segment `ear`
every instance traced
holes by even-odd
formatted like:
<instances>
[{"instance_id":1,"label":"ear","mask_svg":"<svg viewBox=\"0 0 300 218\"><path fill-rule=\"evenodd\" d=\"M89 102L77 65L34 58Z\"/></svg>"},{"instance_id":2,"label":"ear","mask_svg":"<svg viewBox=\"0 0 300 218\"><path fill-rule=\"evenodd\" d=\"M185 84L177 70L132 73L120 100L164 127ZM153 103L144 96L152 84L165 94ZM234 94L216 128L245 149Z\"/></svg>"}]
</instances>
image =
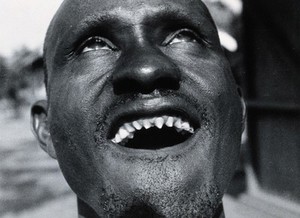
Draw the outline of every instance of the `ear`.
<instances>
[{"instance_id":1,"label":"ear","mask_svg":"<svg viewBox=\"0 0 300 218\"><path fill-rule=\"evenodd\" d=\"M240 98L242 109L242 132L244 132L246 123L246 120L247 114L245 100L244 100L241 88L238 85L238 92L240 96Z\"/></svg>"},{"instance_id":2,"label":"ear","mask_svg":"<svg viewBox=\"0 0 300 218\"><path fill-rule=\"evenodd\" d=\"M49 124L47 118L47 102L46 100L42 100L37 102L32 106L31 111L31 123L32 129L34 134L38 140L41 148L46 152L53 158L56 159L56 154L51 137L49 128Z\"/></svg>"}]
</instances>

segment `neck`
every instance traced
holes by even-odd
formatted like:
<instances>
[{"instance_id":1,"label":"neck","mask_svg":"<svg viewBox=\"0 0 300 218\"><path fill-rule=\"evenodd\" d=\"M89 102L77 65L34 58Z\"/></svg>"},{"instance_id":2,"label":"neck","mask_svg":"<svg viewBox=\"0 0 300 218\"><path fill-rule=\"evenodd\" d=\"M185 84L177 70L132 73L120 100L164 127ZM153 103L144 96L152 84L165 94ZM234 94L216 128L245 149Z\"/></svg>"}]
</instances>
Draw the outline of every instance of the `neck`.
<instances>
[{"instance_id":1,"label":"neck","mask_svg":"<svg viewBox=\"0 0 300 218\"><path fill-rule=\"evenodd\" d=\"M78 218L100 218L92 208L88 206L88 205L78 198L77 200L78 202ZM213 218L225 218L223 207L223 204L220 204L219 208L217 209L216 213Z\"/></svg>"}]
</instances>

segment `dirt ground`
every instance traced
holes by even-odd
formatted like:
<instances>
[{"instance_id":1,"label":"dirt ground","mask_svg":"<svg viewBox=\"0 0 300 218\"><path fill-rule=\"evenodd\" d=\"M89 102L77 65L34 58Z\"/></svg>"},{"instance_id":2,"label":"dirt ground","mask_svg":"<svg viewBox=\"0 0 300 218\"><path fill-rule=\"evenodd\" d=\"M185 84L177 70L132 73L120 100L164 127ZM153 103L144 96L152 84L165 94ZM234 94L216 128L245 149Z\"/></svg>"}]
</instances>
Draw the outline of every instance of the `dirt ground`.
<instances>
[{"instance_id":1,"label":"dirt ground","mask_svg":"<svg viewBox=\"0 0 300 218\"><path fill-rule=\"evenodd\" d=\"M70 211L70 217L75 217L73 212L76 212L76 202L73 194L64 179L60 171L56 160L52 159L40 149L38 144L34 138L30 128L29 107L21 109L19 116L15 116L14 112L9 110L1 110L0 113L0 217L33 217L32 214L27 216L28 213L34 211L39 208L44 208L44 213L51 208L51 203L58 202L61 207L62 211ZM52 216L55 217L69 217L65 214L64 216ZM56 206L56 212L60 209ZM48 217L46 216L35 216L38 217ZM48 204L48 207L43 206Z\"/></svg>"}]
</instances>

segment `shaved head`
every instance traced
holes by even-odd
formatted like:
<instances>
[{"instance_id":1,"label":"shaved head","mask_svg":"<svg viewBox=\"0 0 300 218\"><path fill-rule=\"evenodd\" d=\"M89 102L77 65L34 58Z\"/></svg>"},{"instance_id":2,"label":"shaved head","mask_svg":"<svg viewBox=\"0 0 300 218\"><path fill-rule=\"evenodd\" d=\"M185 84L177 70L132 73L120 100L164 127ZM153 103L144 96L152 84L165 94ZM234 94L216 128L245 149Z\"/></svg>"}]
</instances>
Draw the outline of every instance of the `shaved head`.
<instances>
[{"instance_id":1,"label":"shaved head","mask_svg":"<svg viewBox=\"0 0 300 218\"><path fill-rule=\"evenodd\" d=\"M119 1L89 0L85 1L73 0L65 0L50 24L45 43L45 62L47 69L47 107L39 106L39 112L33 110L34 127L39 141L52 157L57 158L65 178L82 203L93 210L100 217L139 217L143 216L160 217L222 217L222 197L234 171L238 158L243 117L243 105L232 76L229 64L223 53L215 25L205 5L200 0L129 0Z\"/></svg>"}]
</instances>

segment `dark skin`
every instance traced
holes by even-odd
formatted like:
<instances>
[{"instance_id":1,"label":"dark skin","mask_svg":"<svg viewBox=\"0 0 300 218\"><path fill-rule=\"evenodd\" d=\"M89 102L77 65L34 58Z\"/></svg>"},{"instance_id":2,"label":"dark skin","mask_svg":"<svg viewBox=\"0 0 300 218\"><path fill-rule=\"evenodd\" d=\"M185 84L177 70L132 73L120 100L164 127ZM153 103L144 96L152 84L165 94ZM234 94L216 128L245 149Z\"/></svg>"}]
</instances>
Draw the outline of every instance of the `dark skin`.
<instances>
[{"instance_id":1,"label":"dark skin","mask_svg":"<svg viewBox=\"0 0 300 218\"><path fill-rule=\"evenodd\" d=\"M238 157L243 121L244 104L239 95L230 70L229 64L222 51L215 26L206 8L201 1L195 0L186 1L180 0L129 0L119 1L89 0L85 1L73 0L66 0L55 16L50 26L45 43L45 56L47 71L47 89L48 101L40 101L32 107L33 127L42 147L53 157L57 159L67 181L80 200L79 208L83 211L91 209L100 217L144 217L223 217L222 208L222 196L232 176ZM178 143L163 146L153 139L154 145L143 146L144 140L138 141L134 148L116 143L114 136L120 126L124 123L140 119L172 115L188 120L193 128L189 137Z\"/></svg>"}]
</instances>

